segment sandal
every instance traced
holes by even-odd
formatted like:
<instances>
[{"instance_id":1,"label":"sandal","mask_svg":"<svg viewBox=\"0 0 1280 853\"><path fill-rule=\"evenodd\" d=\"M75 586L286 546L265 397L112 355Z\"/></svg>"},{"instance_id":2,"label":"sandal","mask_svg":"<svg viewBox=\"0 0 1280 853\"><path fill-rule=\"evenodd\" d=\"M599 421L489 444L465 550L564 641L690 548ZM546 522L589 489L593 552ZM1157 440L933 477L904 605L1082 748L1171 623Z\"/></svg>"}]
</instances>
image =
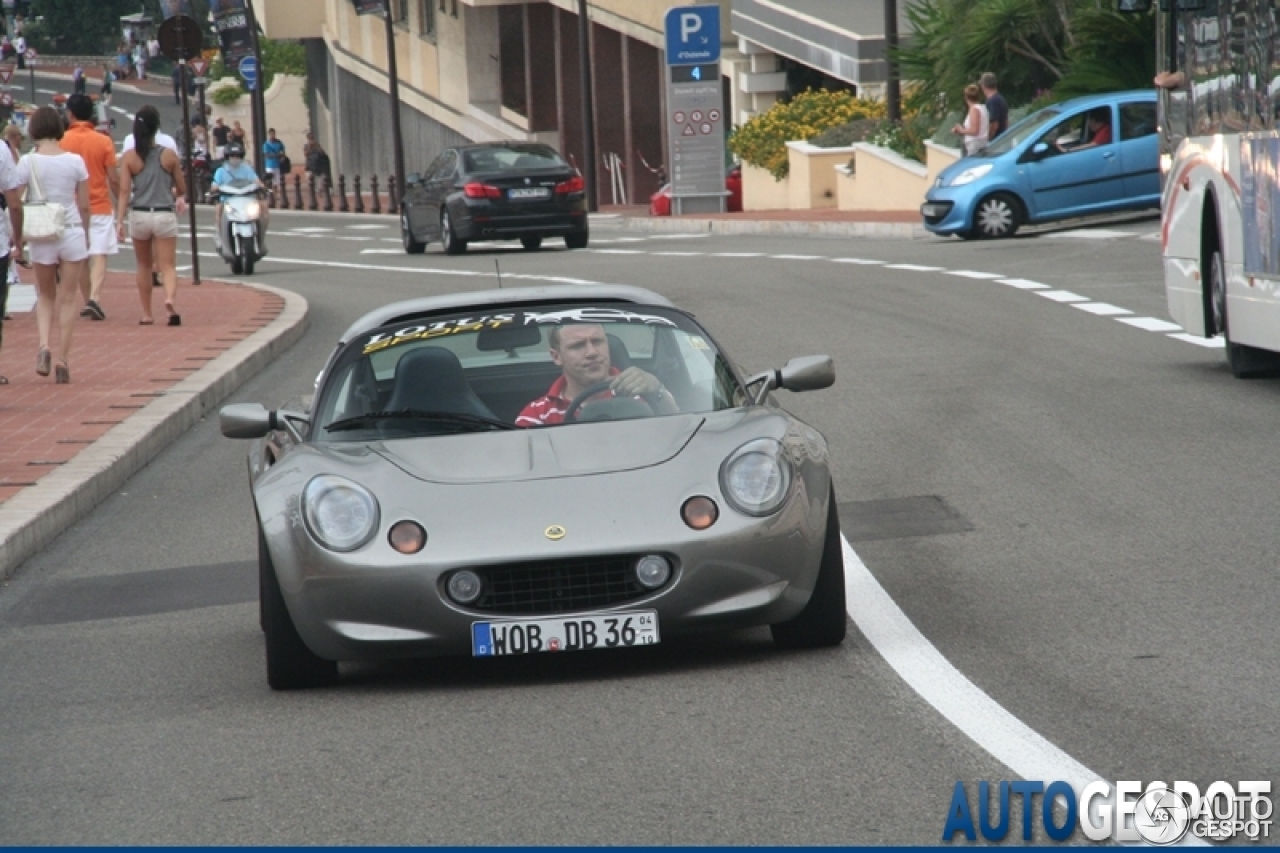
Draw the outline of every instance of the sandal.
<instances>
[{"instance_id":1,"label":"sandal","mask_svg":"<svg viewBox=\"0 0 1280 853\"><path fill-rule=\"evenodd\" d=\"M11 384L7 377L0 375L0 386Z\"/></svg>"},{"instance_id":2,"label":"sandal","mask_svg":"<svg viewBox=\"0 0 1280 853\"><path fill-rule=\"evenodd\" d=\"M181 326L181 317L176 311L172 302L167 300L166 299L164 306L169 315L167 324L170 326Z\"/></svg>"},{"instance_id":3,"label":"sandal","mask_svg":"<svg viewBox=\"0 0 1280 853\"><path fill-rule=\"evenodd\" d=\"M153 325L155 321L151 318L144 318L139 321L139 325L146 326Z\"/></svg>"},{"instance_id":4,"label":"sandal","mask_svg":"<svg viewBox=\"0 0 1280 853\"><path fill-rule=\"evenodd\" d=\"M51 351L46 347L41 347L38 352L36 362L36 373L41 376L48 376L51 369Z\"/></svg>"},{"instance_id":5,"label":"sandal","mask_svg":"<svg viewBox=\"0 0 1280 853\"><path fill-rule=\"evenodd\" d=\"M70 380L69 365L64 361L60 360L54 367L55 381L56 384L69 384Z\"/></svg>"}]
</instances>

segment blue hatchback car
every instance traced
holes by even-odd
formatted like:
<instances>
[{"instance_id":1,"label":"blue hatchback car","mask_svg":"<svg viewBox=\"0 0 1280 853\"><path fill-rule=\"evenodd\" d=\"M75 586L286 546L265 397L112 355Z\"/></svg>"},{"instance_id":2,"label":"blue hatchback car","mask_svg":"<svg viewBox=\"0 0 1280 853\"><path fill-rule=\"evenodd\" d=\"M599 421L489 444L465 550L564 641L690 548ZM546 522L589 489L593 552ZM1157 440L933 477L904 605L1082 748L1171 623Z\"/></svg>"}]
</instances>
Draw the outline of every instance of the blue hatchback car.
<instances>
[{"instance_id":1,"label":"blue hatchback car","mask_svg":"<svg viewBox=\"0 0 1280 853\"><path fill-rule=\"evenodd\" d=\"M979 153L960 160L943 170L920 208L926 229L940 235L956 234L969 239L1008 237L1024 223L1039 223L1097 213L1159 207L1161 196L1155 91L1141 90L1082 97L1041 109L1018 122Z\"/></svg>"}]
</instances>

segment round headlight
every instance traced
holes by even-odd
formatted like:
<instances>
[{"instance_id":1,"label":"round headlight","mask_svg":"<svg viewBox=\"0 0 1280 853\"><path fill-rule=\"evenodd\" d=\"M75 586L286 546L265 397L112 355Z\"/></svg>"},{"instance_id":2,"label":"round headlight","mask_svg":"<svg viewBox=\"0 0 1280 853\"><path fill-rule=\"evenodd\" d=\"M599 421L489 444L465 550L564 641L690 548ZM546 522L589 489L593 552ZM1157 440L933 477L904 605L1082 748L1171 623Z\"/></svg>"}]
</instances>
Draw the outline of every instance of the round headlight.
<instances>
[{"instance_id":1,"label":"round headlight","mask_svg":"<svg viewBox=\"0 0 1280 853\"><path fill-rule=\"evenodd\" d=\"M483 588L481 579L475 572L468 570L462 570L451 575L447 582L447 590L450 597L455 601L461 604L470 604L479 598Z\"/></svg>"},{"instance_id":2,"label":"round headlight","mask_svg":"<svg viewBox=\"0 0 1280 853\"><path fill-rule=\"evenodd\" d=\"M671 564L666 558L659 555L647 555L639 559L634 570L638 582L647 589L656 589L666 583L671 575Z\"/></svg>"},{"instance_id":3,"label":"round headlight","mask_svg":"<svg viewBox=\"0 0 1280 853\"><path fill-rule=\"evenodd\" d=\"M376 500L368 490L351 481L332 475L321 475L312 479L303 490L303 514L308 529L314 538L331 551L345 552L354 550L365 544L376 531L379 520L379 508Z\"/></svg>"},{"instance_id":4,"label":"round headlight","mask_svg":"<svg viewBox=\"0 0 1280 853\"><path fill-rule=\"evenodd\" d=\"M735 509L748 515L763 516L776 511L786 499L791 484L791 468L780 443L772 439L758 439L741 446L726 460L721 471L721 485L726 498Z\"/></svg>"}]
</instances>

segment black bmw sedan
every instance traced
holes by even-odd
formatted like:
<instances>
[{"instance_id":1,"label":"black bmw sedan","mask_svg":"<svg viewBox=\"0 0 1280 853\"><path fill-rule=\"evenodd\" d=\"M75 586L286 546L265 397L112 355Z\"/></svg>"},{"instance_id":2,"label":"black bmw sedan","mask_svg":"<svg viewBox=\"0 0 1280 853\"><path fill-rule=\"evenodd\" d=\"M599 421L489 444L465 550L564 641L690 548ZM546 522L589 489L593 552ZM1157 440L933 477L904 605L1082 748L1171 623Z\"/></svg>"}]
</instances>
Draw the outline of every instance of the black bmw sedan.
<instances>
[{"instance_id":1,"label":"black bmw sedan","mask_svg":"<svg viewBox=\"0 0 1280 853\"><path fill-rule=\"evenodd\" d=\"M586 248L589 237L584 178L552 148L539 143L499 142L456 147L445 150L431 163L425 174L409 174L401 217L402 240L406 253L420 254L430 242L440 242L446 254L462 254L471 242L519 239L527 250L539 249L545 237L563 237L568 249Z\"/></svg>"}]
</instances>

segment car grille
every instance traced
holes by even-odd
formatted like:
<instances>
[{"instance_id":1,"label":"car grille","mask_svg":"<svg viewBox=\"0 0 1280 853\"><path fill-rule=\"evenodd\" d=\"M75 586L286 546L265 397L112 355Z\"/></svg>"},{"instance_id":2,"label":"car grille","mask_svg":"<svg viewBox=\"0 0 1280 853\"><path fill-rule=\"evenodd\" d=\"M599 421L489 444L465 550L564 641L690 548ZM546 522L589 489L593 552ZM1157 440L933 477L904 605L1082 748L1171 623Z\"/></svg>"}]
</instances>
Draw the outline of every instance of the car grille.
<instances>
[{"instance_id":1,"label":"car grille","mask_svg":"<svg viewBox=\"0 0 1280 853\"><path fill-rule=\"evenodd\" d=\"M477 610L496 613L532 615L562 613L604 607L637 599L651 592L637 583L633 569L640 555L629 555L507 564L472 568L483 580L482 596L471 607Z\"/></svg>"}]
</instances>

